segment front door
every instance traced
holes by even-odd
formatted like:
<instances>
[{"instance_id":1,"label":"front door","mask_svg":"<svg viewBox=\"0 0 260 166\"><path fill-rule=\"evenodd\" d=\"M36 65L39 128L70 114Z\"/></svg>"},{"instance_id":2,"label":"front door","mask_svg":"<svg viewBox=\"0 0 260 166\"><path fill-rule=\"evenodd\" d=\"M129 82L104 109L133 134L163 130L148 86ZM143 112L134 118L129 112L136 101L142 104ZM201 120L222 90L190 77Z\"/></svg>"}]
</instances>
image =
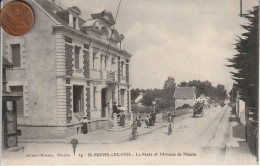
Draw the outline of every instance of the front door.
<instances>
[{"instance_id":1,"label":"front door","mask_svg":"<svg viewBox=\"0 0 260 166\"><path fill-rule=\"evenodd\" d=\"M84 112L84 108L83 93L83 86L73 86L73 112L75 113Z\"/></svg>"},{"instance_id":2,"label":"front door","mask_svg":"<svg viewBox=\"0 0 260 166\"><path fill-rule=\"evenodd\" d=\"M17 145L17 108L16 101L3 101L2 114L3 118L2 129L2 140L3 138L2 144L2 148L7 148L16 147ZM4 147L3 145L4 143Z\"/></svg>"},{"instance_id":3,"label":"front door","mask_svg":"<svg viewBox=\"0 0 260 166\"><path fill-rule=\"evenodd\" d=\"M101 109L102 107L101 113L101 117L105 117L107 115L105 115L106 101L106 89L102 89L101 94Z\"/></svg>"}]
</instances>

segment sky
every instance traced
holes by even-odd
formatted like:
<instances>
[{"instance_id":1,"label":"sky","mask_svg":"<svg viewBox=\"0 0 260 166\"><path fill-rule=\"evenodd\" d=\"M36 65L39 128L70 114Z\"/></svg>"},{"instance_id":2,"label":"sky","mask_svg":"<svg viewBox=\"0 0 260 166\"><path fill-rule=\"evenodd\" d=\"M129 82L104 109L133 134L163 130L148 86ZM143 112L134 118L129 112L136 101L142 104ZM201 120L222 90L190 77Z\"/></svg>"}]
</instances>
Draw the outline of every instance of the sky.
<instances>
[{"instance_id":1,"label":"sky","mask_svg":"<svg viewBox=\"0 0 260 166\"><path fill-rule=\"evenodd\" d=\"M124 49L132 54L131 63L131 84L132 88L140 88L144 89L151 88L163 88L164 82L171 75L177 84L183 81L189 81L194 79L203 81L208 80L215 86L222 83L228 91L232 88L233 81L230 74L231 69L225 66L228 62L227 59L232 57L236 52L234 49L235 40L243 31L240 24L247 24L245 18L239 17L240 9L240 0L122 0L121 2L115 27L119 33L124 34ZM115 17L119 1L120 0L57 0L55 2L65 8L75 5L81 9L81 16L84 20L90 18L90 14L100 12L104 9L110 10ZM258 4L258 0L243 0L243 13L247 13L253 6Z\"/></svg>"}]
</instances>

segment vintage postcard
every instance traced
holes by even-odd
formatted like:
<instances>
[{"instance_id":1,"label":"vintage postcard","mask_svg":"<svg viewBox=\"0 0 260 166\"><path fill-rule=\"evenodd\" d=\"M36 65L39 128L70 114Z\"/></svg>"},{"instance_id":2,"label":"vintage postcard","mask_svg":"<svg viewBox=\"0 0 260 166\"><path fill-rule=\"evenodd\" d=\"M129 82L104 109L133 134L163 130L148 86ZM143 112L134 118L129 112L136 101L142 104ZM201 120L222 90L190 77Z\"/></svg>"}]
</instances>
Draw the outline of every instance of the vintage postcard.
<instances>
[{"instance_id":1,"label":"vintage postcard","mask_svg":"<svg viewBox=\"0 0 260 166\"><path fill-rule=\"evenodd\" d=\"M259 34L259 0L232 0L226 1L212 0L57 0L3 0L1 4L1 27L2 129L1 159L2 165L178 165L258 164L258 140Z\"/></svg>"}]
</instances>

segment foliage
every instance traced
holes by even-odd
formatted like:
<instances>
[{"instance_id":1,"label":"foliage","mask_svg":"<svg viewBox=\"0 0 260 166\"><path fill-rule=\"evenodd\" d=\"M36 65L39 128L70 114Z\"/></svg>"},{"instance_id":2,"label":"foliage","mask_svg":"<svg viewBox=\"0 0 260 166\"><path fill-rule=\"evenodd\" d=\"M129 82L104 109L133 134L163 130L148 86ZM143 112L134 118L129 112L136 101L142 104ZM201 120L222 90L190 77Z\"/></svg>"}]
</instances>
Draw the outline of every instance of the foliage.
<instances>
[{"instance_id":1,"label":"foliage","mask_svg":"<svg viewBox=\"0 0 260 166\"><path fill-rule=\"evenodd\" d=\"M250 14L244 17L249 21L249 25L241 25L247 31L241 34L243 35L237 37L235 48L237 52L232 59L227 60L232 64L226 65L235 69L237 71L231 73L235 82L235 85L239 90L241 98L244 100L249 107L258 108L258 96L259 62L259 21L258 23L259 15L259 6L255 6L249 13Z\"/></svg>"},{"instance_id":2,"label":"foliage","mask_svg":"<svg viewBox=\"0 0 260 166\"><path fill-rule=\"evenodd\" d=\"M151 107L145 106L141 106L134 104L133 103L132 108L133 113L137 114L138 113L149 113L154 109Z\"/></svg>"},{"instance_id":3,"label":"foliage","mask_svg":"<svg viewBox=\"0 0 260 166\"><path fill-rule=\"evenodd\" d=\"M164 85L163 89L145 89L147 90L141 89L133 89L131 92L132 100L139 96L139 95L141 91L144 95L142 100L142 104L146 106L152 106L154 100L155 101L157 102L157 106L161 109L169 108L174 107L175 104L174 99L175 85L176 87L175 79L172 77L170 75L164 83ZM212 99L217 101L224 100L227 98L227 92L225 89L224 85L217 85L217 87L212 86L211 82L207 81L194 80L187 82L182 82L177 86L186 87L184 86L190 87L195 86L196 88L196 95L198 98L201 94L205 94L203 95L208 96Z\"/></svg>"},{"instance_id":4,"label":"foliage","mask_svg":"<svg viewBox=\"0 0 260 166\"><path fill-rule=\"evenodd\" d=\"M192 107L188 104L184 104L182 107L183 109Z\"/></svg>"},{"instance_id":5,"label":"foliage","mask_svg":"<svg viewBox=\"0 0 260 166\"><path fill-rule=\"evenodd\" d=\"M131 101L134 101L140 94L141 90L137 88L138 89L132 89L131 92Z\"/></svg>"},{"instance_id":6,"label":"foliage","mask_svg":"<svg viewBox=\"0 0 260 166\"><path fill-rule=\"evenodd\" d=\"M224 85L219 84L215 87L213 86L211 82L207 81L193 80L192 81L186 82L182 82L177 86L184 87L190 87L195 86L196 88L196 97L198 97L202 94L206 95L204 96L209 96L212 100L219 101L227 99L227 92L224 86Z\"/></svg>"},{"instance_id":7,"label":"foliage","mask_svg":"<svg viewBox=\"0 0 260 166\"><path fill-rule=\"evenodd\" d=\"M174 99L170 99L172 98L168 99L161 99L157 100L157 104L160 109L169 108L174 106L175 104Z\"/></svg>"},{"instance_id":8,"label":"foliage","mask_svg":"<svg viewBox=\"0 0 260 166\"><path fill-rule=\"evenodd\" d=\"M165 82L164 85L163 89L164 93L163 91L164 95L164 98L168 99L172 99L174 95L176 83L175 85L175 79L173 77L169 76Z\"/></svg>"},{"instance_id":9,"label":"foliage","mask_svg":"<svg viewBox=\"0 0 260 166\"><path fill-rule=\"evenodd\" d=\"M230 100L233 104L236 100L237 92L238 88L233 84L233 86L230 92L229 91L230 98Z\"/></svg>"},{"instance_id":10,"label":"foliage","mask_svg":"<svg viewBox=\"0 0 260 166\"><path fill-rule=\"evenodd\" d=\"M163 89L152 89L144 90L144 96L142 100L142 103L147 106L152 106L152 102L156 100L159 108L167 108L173 106L174 106L174 99L173 99L175 88L175 79L172 77L170 75L164 83L164 85Z\"/></svg>"},{"instance_id":11,"label":"foliage","mask_svg":"<svg viewBox=\"0 0 260 166\"><path fill-rule=\"evenodd\" d=\"M154 93L155 95L154 91L149 91L143 96L142 103L143 104L147 106L152 106L152 101L154 101L155 97Z\"/></svg>"},{"instance_id":12,"label":"foliage","mask_svg":"<svg viewBox=\"0 0 260 166\"><path fill-rule=\"evenodd\" d=\"M175 108L177 109L175 110L185 109L190 108L192 107L188 104L184 104L183 106Z\"/></svg>"}]
</instances>

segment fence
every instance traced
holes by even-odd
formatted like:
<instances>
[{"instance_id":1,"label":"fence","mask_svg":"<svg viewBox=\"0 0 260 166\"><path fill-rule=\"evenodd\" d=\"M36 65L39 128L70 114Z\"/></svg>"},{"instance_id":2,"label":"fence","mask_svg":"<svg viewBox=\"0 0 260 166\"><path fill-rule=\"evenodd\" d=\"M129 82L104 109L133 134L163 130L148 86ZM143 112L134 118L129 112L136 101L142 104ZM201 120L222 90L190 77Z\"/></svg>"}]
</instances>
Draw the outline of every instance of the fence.
<instances>
[{"instance_id":1,"label":"fence","mask_svg":"<svg viewBox=\"0 0 260 166\"><path fill-rule=\"evenodd\" d=\"M246 130L246 140L248 144L250 150L252 154L256 156L258 160L258 137L259 139L258 130L258 110L257 108L247 107L247 112L246 119L247 117Z\"/></svg>"},{"instance_id":2,"label":"fence","mask_svg":"<svg viewBox=\"0 0 260 166\"><path fill-rule=\"evenodd\" d=\"M246 128L246 140L248 144L250 150L252 154L256 156L258 159L258 123L249 121L248 123L247 121Z\"/></svg>"}]
</instances>

